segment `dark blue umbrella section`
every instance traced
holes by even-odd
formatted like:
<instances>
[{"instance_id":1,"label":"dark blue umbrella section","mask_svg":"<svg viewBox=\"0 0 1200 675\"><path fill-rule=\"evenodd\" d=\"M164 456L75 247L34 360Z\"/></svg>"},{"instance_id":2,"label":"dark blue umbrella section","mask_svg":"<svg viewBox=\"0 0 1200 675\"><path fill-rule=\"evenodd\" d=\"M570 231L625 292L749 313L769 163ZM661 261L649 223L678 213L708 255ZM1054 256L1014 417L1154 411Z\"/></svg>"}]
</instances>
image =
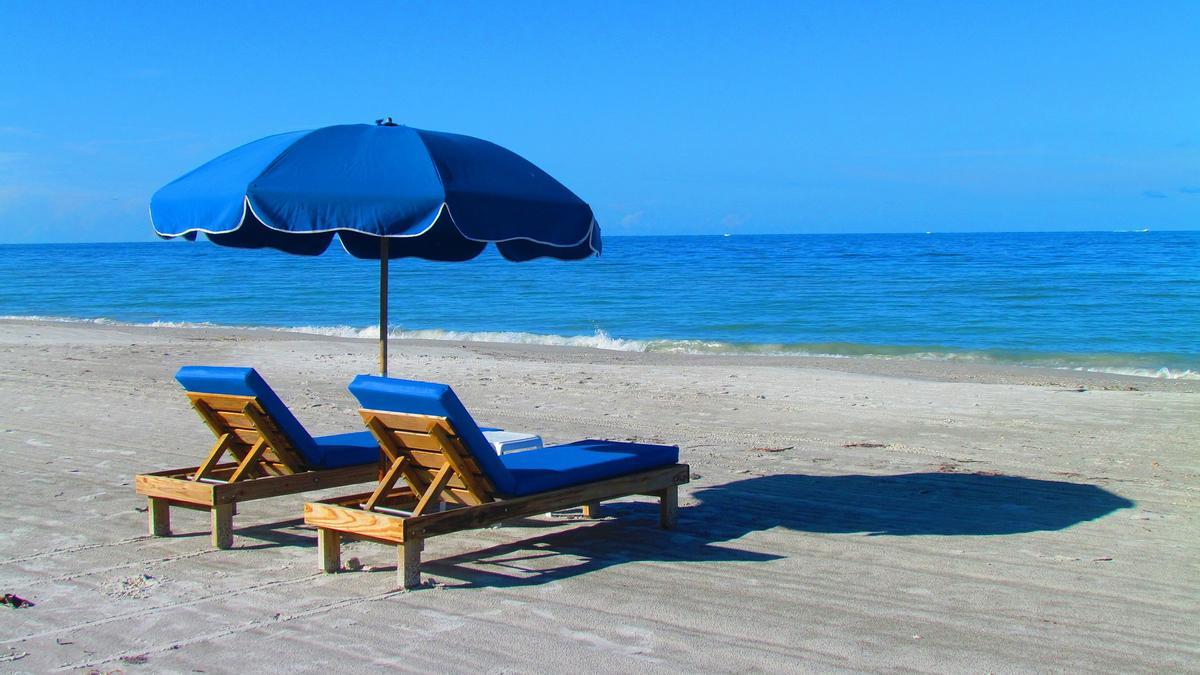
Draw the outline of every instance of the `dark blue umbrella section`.
<instances>
[{"instance_id":1,"label":"dark blue umbrella section","mask_svg":"<svg viewBox=\"0 0 1200 675\"><path fill-rule=\"evenodd\" d=\"M588 205L551 176L518 155L495 144L472 137L387 124L358 124L279 134L251 142L214 159L160 189L151 199L151 218L155 233L164 238L184 237L193 241L200 232L219 245L243 248L272 248L299 255L320 255L336 237L351 256L381 260L381 369L386 375L386 263L389 258L415 257L443 261L466 261L479 255L490 242L508 260L523 261L544 257L573 261L601 253L601 232Z\"/></svg>"}]
</instances>

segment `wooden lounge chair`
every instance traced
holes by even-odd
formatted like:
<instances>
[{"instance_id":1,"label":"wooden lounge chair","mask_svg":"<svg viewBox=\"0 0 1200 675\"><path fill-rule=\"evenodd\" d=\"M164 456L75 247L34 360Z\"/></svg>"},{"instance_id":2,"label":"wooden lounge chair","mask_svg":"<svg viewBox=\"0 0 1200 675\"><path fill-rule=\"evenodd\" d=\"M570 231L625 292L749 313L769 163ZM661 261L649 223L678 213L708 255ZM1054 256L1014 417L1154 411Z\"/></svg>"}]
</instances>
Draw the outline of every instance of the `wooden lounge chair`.
<instances>
[{"instance_id":1,"label":"wooden lounge chair","mask_svg":"<svg viewBox=\"0 0 1200 675\"><path fill-rule=\"evenodd\" d=\"M379 476L379 447L371 433L364 431L312 438L256 371L251 368L185 366L175 376L186 390L192 406L218 439L200 466L154 472L135 476L136 493L148 496L150 534L157 536L170 536L170 506L211 511L212 544L221 549L232 547L232 519L238 502L373 481Z\"/></svg>"},{"instance_id":2,"label":"wooden lounge chair","mask_svg":"<svg viewBox=\"0 0 1200 675\"><path fill-rule=\"evenodd\" d=\"M600 501L638 494L658 497L663 528L675 526L678 485L689 482L689 466L678 463L678 447L592 440L497 456L452 390L447 385L359 375L349 387L364 408L359 412L382 450L387 467L374 490L305 504L305 522L318 528L318 553L322 570L335 573L340 567L340 547L343 536L376 541L398 546L399 584L408 589L420 585L420 562L425 538L489 525L510 519L583 505L586 516L595 517Z\"/></svg>"}]
</instances>

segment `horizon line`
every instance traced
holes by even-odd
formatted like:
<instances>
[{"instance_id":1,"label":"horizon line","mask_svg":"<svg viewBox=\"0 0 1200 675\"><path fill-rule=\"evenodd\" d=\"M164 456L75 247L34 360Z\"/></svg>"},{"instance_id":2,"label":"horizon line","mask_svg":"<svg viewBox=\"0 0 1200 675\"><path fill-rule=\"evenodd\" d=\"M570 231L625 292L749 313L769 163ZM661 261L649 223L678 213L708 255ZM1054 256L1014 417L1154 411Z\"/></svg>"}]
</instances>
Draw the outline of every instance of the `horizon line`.
<instances>
[{"instance_id":1,"label":"horizon line","mask_svg":"<svg viewBox=\"0 0 1200 675\"><path fill-rule=\"evenodd\" d=\"M606 238L700 237L730 238L735 237L805 236L898 235L969 235L992 234L1084 234L1107 233L1198 233L1200 229L1160 229L1144 228L1116 230L1105 229L1055 230L1031 230L1025 229L1003 230L939 230L885 231L768 232L695 233L619 234L602 235ZM109 244L114 245L133 244L171 243L177 239L185 241L182 237L158 240L82 241L0 242L0 246L77 245L100 244ZM204 238L199 238L188 243L202 243L216 245Z\"/></svg>"}]
</instances>

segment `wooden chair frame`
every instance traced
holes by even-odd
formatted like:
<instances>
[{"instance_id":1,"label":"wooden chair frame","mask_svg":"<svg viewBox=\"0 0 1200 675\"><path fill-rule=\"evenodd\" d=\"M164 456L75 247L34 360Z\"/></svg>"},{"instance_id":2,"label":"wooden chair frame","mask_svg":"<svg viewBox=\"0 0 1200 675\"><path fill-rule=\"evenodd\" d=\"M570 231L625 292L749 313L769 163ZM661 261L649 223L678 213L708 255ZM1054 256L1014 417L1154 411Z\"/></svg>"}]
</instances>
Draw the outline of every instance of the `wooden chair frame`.
<instances>
[{"instance_id":1,"label":"wooden chair frame","mask_svg":"<svg viewBox=\"0 0 1200 675\"><path fill-rule=\"evenodd\" d=\"M379 481L372 492L349 495L304 504L305 522L318 529L318 555L322 571L339 572L341 542L346 538L370 540L398 547L398 584L406 589L420 586L421 553L427 537L489 526L510 519L583 505L585 517L597 517L600 501L640 494L660 498L660 526L669 529L676 525L678 486L689 482L690 470L686 464L675 464L633 474L511 499L500 499L447 418L373 410L359 410L364 421L379 443L383 454ZM395 487L401 478L407 485Z\"/></svg>"},{"instance_id":2,"label":"wooden chair frame","mask_svg":"<svg viewBox=\"0 0 1200 675\"><path fill-rule=\"evenodd\" d=\"M224 549L232 547L232 519L239 502L366 482L377 479L379 469L375 463L325 470L310 470L288 439L267 413L256 397L187 392L193 408L218 439L199 466L140 474L135 477L135 491L148 497L149 533L154 536L171 535L170 510L171 506L210 511L213 547ZM228 455L234 462L221 462Z\"/></svg>"}]
</instances>

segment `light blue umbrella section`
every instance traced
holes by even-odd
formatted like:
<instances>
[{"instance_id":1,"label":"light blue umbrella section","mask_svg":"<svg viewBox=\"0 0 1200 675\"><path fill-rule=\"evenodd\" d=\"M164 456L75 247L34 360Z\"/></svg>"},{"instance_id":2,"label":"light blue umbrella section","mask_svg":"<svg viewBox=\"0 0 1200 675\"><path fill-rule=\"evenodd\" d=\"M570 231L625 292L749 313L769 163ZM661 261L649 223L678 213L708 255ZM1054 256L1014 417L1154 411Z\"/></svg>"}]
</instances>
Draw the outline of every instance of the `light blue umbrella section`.
<instances>
[{"instance_id":1,"label":"light blue umbrella section","mask_svg":"<svg viewBox=\"0 0 1200 675\"><path fill-rule=\"evenodd\" d=\"M414 257L445 261L464 261L478 256L490 242L508 260L523 261L541 257L578 260L601 253L601 234L590 207L563 185L521 156L492 143L471 137L388 124L358 124L279 134L251 142L216 158L161 188L151 199L151 218L155 233L165 238L184 237L193 241L200 232L219 245L243 248L273 248L294 254L317 255L325 251L335 236L354 257L381 259L381 371L386 374L386 287L388 258Z\"/></svg>"}]
</instances>

